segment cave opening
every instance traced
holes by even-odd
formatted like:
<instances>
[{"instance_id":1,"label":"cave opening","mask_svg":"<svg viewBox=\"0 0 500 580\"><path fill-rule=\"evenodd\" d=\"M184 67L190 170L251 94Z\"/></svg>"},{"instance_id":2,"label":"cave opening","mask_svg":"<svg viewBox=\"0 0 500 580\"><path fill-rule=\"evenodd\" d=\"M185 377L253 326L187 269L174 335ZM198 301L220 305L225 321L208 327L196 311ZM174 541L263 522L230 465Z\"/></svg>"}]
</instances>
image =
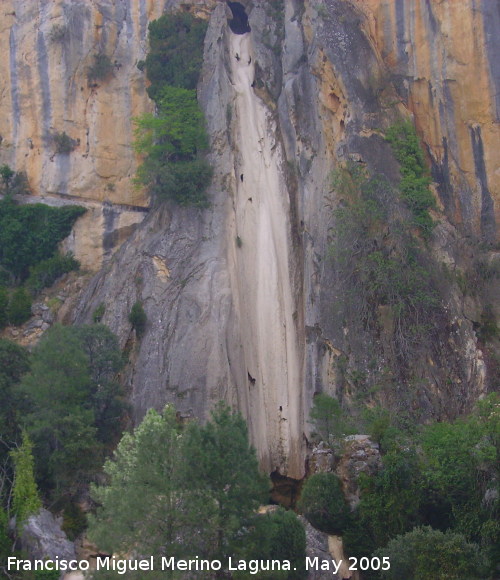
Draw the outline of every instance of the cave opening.
<instances>
[{"instance_id":1,"label":"cave opening","mask_svg":"<svg viewBox=\"0 0 500 580\"><path fill-rule=\"evenodd\" d=\"M248 20L248 17L246 13L245 8L240 2L235 2L227 1L227 4L231 10L233 18L227 21L231 30L235 34L243 34L247 33L251 31Z\"/></svg>"},{"instance_id":2,"label":"cave opening","mask_svg":"<svg viewBox=\"0 0 500 580\"><path fill-rule=\"evenodd\" d=\"M303 480L298 480L282 475L276 470L270 474L272 485L270 492L270 503L276 505L280 505L288 509L294 509L299 498Z\"/></svg>"}]
</instances>

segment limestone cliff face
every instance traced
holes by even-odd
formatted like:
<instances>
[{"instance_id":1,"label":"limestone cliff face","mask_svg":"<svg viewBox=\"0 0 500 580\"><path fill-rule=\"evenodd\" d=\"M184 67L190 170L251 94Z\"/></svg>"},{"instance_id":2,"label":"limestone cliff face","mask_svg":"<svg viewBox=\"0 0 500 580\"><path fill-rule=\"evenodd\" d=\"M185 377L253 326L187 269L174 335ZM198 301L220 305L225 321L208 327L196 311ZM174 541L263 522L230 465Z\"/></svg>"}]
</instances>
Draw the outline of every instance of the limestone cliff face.
<instances>
[{"instance_id":1,"label":"limestone cliff face","mask_svg":"<svg viewBox=\"0 0 500 580\"><path fill-rule=\"evenodd\" d=\"M387 68L385 77L373 81L378 91L384 91L384 83L394 83L402 100L414 115L418 130L427 147L440 197L447 216L453 224L459 224L466 233L479 235L486 241L495 241L498 236L497 225L500 215L500 170L500 63L498 58L499 50L500 4L494 0L467 0L460 2L447 2L416 0L355 0L356 6L365 17L363 27Z\"/></svg>"},{"instance_id":2,"label":"limestone cliff face","mask_svg":"<svg viewBox=\"0 0 500 580\"><path fill-rule=\"evenodd\" d=\"M213 402L223 398L243 412L264 468L297 478L304 475L308 413L314 393L326 390L350 406L360 394L360 376L375 394L380 374L391 374L391 387L371 399L424 417L450 417L464 411L492 385L477 336L474 317L465 315L464 296L453 282L442 298L442 317L434 322L432 338L420 346L405 374L401 374L391 348L391 328L377 335L364 328L357 335L348 321L335 314L335 272L328 257L334 231L333 211L339 201L329 176L340 161L355 160L397 184L399 167L379 131L413 110L433 162L445 214L435 213L436 225L427 251L454 268L461 268L468 255L463 233L468 231L487 241L494 237L495 164L493 100L490 90L495 73L488 59L479 73L472 64L487 55L487 43L471 51L469 70L489 83L480 103L467 105L447 97L448 70L434 66L449 58L436 48L437 61L428 55L428 44L423 44L421 60L443 96L418 106L416 72L407 62L392 61L382 39L390 46L392 13L384 2L331 0L320 3L295 0L279 3L245 0L251 33L235 36L228 26L229 13L225 2L183 2L210 14L199 98L206 115L215 175L210 191L211 208L202 210L165 205L150 213L102 271L93 279L73 317L77 324L91 320L93 310L102 302L107 306L103 319L132 353L127 375L135 417L138 421L149 407L173 402L183 414L206 417ZM454 45L444 23L460 20L446 13L445 2L410 2L403 37L413 31L416 14L436 14L430 24L436 44ZM127 317L135 300L142 300L149 321L144 337L136 342ZM465 111L488 111L489 117L467 117L472 123L464 126ZM479 17L472 9L462 15L471 22ZM390 67L399 67L399 76L393 80Z\"/></svg>"},{"instance_id":3,"label":"limestone cliff face","mask_svg":"<svg viewBox=\"0 0 500 580\"><path fill-rule=\"evenodd\" d=\"M162 14L162 2L131 0L94 2L90 0L62 1L5 0L0 8L0 49L3 55L0 64L0 160L18 171L26 171L33 193L57 204L61 198L73 203L82 203L90 209L79 221L70 246L84 267L98 269L103 260L130 229L131 225L141 221L145 213L135 210L135 206L148 206L148 199L131 184L137 163L133 148L133 117L152 108L146 94L144 74L137 69L137 61L145 55L148 21ZM105 79L89 81L88 72L97 53L106 54L112 64L112 71ZM53 136L64 132L73 140L74 150L68 153L57 153Z\"/></svg>"}]
</instances>

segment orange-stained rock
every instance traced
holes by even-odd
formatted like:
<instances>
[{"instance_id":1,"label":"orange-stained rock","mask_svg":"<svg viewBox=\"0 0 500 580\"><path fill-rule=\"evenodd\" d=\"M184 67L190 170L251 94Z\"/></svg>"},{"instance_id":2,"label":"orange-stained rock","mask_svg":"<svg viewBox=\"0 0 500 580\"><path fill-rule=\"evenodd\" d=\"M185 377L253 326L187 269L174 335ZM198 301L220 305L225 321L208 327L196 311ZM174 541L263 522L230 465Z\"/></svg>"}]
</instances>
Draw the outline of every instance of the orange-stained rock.
<instances>
[{"instance_id":1,"label":"orange-stained rock","mask_svg":"<svg viewBox=\"0 0 500 580\"><path fill-rule=\"evenodd\" d=\"M439 192L447 214L454 223L462 223L468 231L478 234L490 242L495 238L494 215L500 219L500 63L498 59L500 40L493 30L500 25L500 10L495 0L448 2L437 0L426 2L422 0L351 0L366 17L364 26L387 67L391 77L399 87L400 94L414 115L418 131L427 146L434 165L434 178L440 182ZM453 187L456 194L450 194Z\"/></svg>"}]
</instances>

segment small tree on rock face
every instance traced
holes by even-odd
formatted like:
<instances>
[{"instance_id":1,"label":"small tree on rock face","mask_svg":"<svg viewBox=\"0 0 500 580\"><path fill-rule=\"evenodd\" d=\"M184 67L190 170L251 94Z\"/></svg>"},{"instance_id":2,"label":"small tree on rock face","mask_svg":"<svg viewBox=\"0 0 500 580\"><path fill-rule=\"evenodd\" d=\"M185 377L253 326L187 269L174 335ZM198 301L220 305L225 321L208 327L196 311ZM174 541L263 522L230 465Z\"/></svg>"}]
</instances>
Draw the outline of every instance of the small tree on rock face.
<instances>
[{"instance_id":1,"label":"small tree on rock face","mask_svg":"<svg viewBox=\"0 0 500 580\"><path fill-rule=\"evenodd\" d=\"M14 471L15 475L12 493L12 507L17 519L17 525L21 526L28 517L38 511L41 506L41 502L39 498L34 476L34 463L32 451L32 444L27 435L23 434L22 446L10 452L14 463Z\"/></svg>"},{"instance_id":2,"label":"small tree on rock face","mask_svg":"<svg viewBox=\"0 0 500 580\"><path fill-rule=\"evenodd\" d=\"M27 321L31 316L31 299L27 291L22 287L18 287L13 293L10 299L7 314L10 323L14 325L20 325Z\"/></svg>"},{"instance_id":3,"label":"small tree on rock face","mask_svg":"<svg viewBox=\"0 0 500 580\"><path fill-rule=\"evenodd\" d=\"M134 304L129 315L129 321L132 325L132 329L136 331L137 336L140 338L143 334L146 328L147 316L145 312L141 302L137 300Z\"/></svg>"}]
</instances>

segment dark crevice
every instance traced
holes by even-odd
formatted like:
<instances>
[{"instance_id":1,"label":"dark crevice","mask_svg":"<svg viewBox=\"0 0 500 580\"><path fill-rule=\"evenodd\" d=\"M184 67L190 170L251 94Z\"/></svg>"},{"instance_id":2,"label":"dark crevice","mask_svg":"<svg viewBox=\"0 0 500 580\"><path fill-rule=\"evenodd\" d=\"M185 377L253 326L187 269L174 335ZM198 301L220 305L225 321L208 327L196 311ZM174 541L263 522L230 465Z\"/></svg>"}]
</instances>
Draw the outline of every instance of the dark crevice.
<instances>
[{"instance_id":1,"label":"dark crevice","mask_svg":"<svg viewBox=\"0 0 500 580\"><path fill-rule=\"evenodd\" d=\"M246 13L245 8L240 2L232 2L228 1L227 3L232 12L233 18L228 21L229 26L231 30L234 34L243 34L247 33L251 31L248 20L248 17Z\"/></svg>"}]
</instances>

